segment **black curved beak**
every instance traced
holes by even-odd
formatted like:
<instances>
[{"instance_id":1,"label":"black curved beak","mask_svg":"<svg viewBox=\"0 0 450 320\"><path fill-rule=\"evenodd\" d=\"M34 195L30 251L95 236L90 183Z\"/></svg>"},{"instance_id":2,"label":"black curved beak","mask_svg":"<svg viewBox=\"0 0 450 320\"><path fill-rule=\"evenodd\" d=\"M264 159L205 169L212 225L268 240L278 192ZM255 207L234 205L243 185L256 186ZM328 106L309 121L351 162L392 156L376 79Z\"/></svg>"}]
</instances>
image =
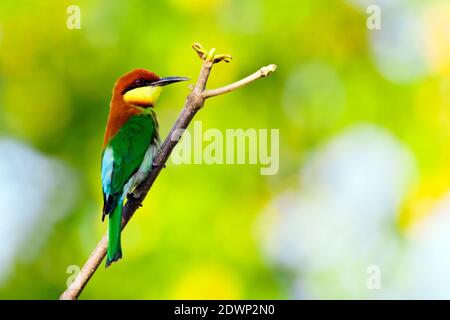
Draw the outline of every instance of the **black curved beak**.
<instances>
[{"instance_id":1,"label":"black curved beak","mask_svg":"<svg viewBox=\"0 0 450 320\"><path fill-rule=\"evenodd\" d=\"M151 83L150 86L165 86L169 84L175 83L177 82L190 80L190 79L186 77L182 77L172 76L171 77L167 77L161 78L160 79L156 81Z\"/></svg>"}]
</instances>

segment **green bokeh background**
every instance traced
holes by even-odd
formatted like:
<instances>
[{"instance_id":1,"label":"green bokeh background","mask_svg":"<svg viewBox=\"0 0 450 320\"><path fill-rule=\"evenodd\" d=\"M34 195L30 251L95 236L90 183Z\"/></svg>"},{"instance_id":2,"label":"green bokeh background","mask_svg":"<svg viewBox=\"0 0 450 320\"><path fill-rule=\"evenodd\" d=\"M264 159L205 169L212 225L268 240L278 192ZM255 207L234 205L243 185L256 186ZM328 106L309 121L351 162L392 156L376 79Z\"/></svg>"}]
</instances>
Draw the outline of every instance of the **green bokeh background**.
<instances>
[{"instance_id":1,"label":"green bokeh background","mask_svg":"<svg viewBox=\"0 0 450 320\"><path fill-rule=\"evenodd\" d=\"M276 194L297 183L296 176L307 154L321 143L353 123L366 122L385 127L413 151L422 176L398 214L400 231L421 219L414 209L415 201L438 197L450 187L448 167L450 123L450 101L436 97L441 79L449 79L448 68L440 67L430 75L413 83L397 84L384 78L373 64L367 44L366 14L344 1L291 0L269 1L206 0L132 1L7 1L0 2L0 135L17 139L47 155L62 161L76 173L78 187L76 204L66 216L58 222L33 262L17 262L10 277L0 290L0 298L56 298L65 289L69 265L82 265L106 229L100 220L102 201L100 179L100 155L112 86L121 74L138 67L147 68L162 76L179 75L196 79L201 63L191 48L193 41L233 55L233 62L215 65L207 87L213 88L235 81L270 63L278 64L278 70L269 78L258 81L238 91L209 100L196 118L206 128L280 128L280 172L273 176L262 176L255 165L168 165L157 180L142 207L123 233L124 260L108 269L100 268L82 294L82 299L169 299L176 298L277 299L290 297L289 272L281 270L264 258L255 232L255 220ZM320 99L308 93L295 94L295 88L289 88L289 78L305 63L324 62L333 67L346 94L343 99L332 90ZM164 89L157 105L161 136L165 137L176 118L189 91L187 85L181 84ZM67 7L74 4L81 8L81 30L71 30L66 27ZM321 82L312 75L308 87L313 91Z\"/></svg>"}]
</instances>

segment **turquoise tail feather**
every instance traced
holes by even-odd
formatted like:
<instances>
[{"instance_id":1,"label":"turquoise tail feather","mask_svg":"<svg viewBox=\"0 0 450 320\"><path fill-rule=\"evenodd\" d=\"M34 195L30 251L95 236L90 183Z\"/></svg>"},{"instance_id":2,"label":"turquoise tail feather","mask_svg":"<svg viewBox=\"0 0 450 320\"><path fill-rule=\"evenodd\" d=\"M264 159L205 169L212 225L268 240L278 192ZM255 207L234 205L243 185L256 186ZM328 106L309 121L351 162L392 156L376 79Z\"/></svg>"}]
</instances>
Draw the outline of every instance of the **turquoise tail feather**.
<instances>
[{"instance_id":1,"label":"turquoise tail feather","mask_svg":"<svg viewBox=\"0 0 450 320\"><path fill-rule=\"evenodd\" d=\"M106 267L107 267L113 262L117 261L122 258L121 241L121 232L122 212L123 202L121 198L117 204L113 211L109 213L108 240L107 254Z\"/></svg>"}]
</instances>

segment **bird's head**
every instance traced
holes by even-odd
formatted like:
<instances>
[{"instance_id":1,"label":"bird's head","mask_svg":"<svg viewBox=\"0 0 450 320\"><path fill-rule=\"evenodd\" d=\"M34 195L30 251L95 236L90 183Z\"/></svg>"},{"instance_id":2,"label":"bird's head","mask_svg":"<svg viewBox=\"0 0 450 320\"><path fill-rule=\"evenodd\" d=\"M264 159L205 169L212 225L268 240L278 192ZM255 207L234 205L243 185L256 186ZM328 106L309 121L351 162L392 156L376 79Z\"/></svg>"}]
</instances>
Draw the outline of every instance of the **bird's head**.
<instances>
[{"instance_id":1,"label":"bird's head","mask_svg":"<svg viewBox=\"0 0 450 320\"><path fill-rule=\"evenodd\" d=\"M119 78L114 87L113 94L113 98L121 99L127 106L140 107L153 107L160 94L163 85L164 86L173 83L189 80L189 78L183 77L169 77L161 78L154 73L144 69L136 69Z\"/></svg>"}]
</instances>

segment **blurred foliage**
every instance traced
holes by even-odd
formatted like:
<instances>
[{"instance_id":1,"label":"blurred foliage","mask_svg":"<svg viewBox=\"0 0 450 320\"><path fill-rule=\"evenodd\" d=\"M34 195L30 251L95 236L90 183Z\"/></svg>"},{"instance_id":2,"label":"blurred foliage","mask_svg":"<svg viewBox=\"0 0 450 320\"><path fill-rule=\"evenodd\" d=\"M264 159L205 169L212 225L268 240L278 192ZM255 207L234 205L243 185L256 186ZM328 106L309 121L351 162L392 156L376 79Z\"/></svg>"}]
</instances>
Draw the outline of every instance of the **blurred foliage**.
<instances>
[{"instance_id":1,"label":"blurred foliage","mask_svg":"<svg viewBox=\"0 0 450 320\"><path fill-rule=\"evenodd\" d=\"M215 65L208 86L213 88L236 80L269 63L276 63L279 69L270 77L231 94L211 99L197 117L205 128L280 128L280 172L274 176L260 176L258 166L168 165L156 182L145 202L123 234L124 259L107 270L100 268L82 294L83 299L103 298L148 299L183 298L286 298L290 296L285 274L278 270L261 254L254 228L254 220L274 195L297 182L297 171L311 150L350 124L357 122L369 122L386 128L413 151L421 172L420 183L413 187L398 217L405 228L422 216L417 204L442 195L450 187L449 152L450 118L449 72L443 66L419 81L401 84L388 81L374 66L367 40L366 14L345 1L290 0L270 1L207 0L131 1L4 1L0 2L0 134L24 141L44 153L62 160L77 173L81 186L77 204L69 216L58 223L36 259L27 263L17 263L13 274L0 291L0 298L56 298L65 288L69 265L82 265L107 227L101 220L100 154L111 92L115 80L130 69L141 67L151 70L162 76L179 75L196 79L201 63L190 47L195 41L233 55L233 62ZM187 86L179 85L165 89L156 108L163 138L167 134L189 92ZM81 30L71 30L66 27L67 7L73 3L81 7ZM445 96L441 94L443 79L447 84Z\"/></svg>"}]
</instances>

